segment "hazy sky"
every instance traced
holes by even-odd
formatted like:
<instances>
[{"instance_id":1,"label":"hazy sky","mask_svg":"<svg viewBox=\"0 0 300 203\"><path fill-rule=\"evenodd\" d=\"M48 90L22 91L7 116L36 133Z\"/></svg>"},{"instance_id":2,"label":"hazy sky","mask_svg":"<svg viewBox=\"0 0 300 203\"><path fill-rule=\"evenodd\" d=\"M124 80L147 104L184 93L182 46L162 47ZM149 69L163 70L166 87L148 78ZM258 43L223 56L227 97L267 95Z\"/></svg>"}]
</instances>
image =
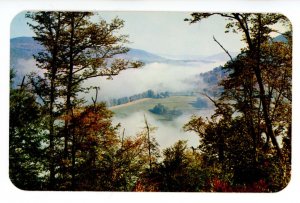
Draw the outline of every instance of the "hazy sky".
<instances>
[{"instance_id":1,"label":"hazy sky","mask_svg":"<svg viewBox=\"0 0 300 203\"><path fill-rule=\"evenodd\" d=\"M129 35L129 40L131 43L127 46L134 48L142 49L156 54L177 55L202 55L206 56L222 52L223 51L213 40L214 35L223 45L227 50L234 52L238 52L243 45L240 40L241 38L239 35L230 33L225 35L224 30L226 22L223 18L216 16L210 18L200 23L190 25L189 23L184 21L184 19L189 17L191 13L183 12L134 12L103 12L99 13L101 17L108 21L117 16L125 21L125 26L120 33ZM11 24L11 38L23 36L32 36L33 33L26 24L28 20L24 18L25 12L22 12L14 18Z\"/></svg>"}]
</instances>

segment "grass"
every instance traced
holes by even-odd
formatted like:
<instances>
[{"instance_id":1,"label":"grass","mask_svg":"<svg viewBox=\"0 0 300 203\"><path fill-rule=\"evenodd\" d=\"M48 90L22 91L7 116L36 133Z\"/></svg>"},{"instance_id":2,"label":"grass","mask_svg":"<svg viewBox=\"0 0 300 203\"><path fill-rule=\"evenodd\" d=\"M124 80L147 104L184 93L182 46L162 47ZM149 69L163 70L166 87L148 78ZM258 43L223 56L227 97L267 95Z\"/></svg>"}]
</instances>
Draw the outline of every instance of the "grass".
<instances>
[{"instance_id":1,"label":"grass","mask_svg":"<svg viewBox=\"0 0 300 203\"><path fill-rule=\"evenodd\" d=\"M115 106L110 108L115 114L116 116L121 117L126 117L134 113L135 112L140 112L142 111L151 113L154 117L160 120L164 119L163 116L157 115L150 112L148 110L153 108L153 107L159 103L167 107L171 110L175 109L180 110L184 113L191 113L197 110L200 110L192 105L197 99L197 96L171 96L166 98L154 99L150 98L137 101L123 105Z\"/></svg>"}]
</instances>

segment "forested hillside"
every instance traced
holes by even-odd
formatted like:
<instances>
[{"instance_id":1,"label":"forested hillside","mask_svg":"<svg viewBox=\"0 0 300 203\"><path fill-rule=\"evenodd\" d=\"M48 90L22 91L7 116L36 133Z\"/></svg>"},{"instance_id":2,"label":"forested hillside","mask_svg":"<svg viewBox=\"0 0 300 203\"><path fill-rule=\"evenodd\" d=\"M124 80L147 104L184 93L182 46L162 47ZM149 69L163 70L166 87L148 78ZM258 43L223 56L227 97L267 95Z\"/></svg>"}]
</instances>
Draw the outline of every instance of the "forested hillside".
<instances>
[{"instance_id":1,"label":"forested hillside","mask_svg":"<svg viewBox=\"0 0 300 203\"><path fill-rule=\"evenodd\" d=\"M156 93L152 90L148 90L144 92L139 94L132 95L128 97L124 97L115 99L112 99L107 102L108 104L108 106L114 106L128 103L130 102L139 100L145 98L165 98L170 96L170 93L166 91L167 92L162 92Z\"/></svg>"},{"instance_id":2,"label":"forested hillside","mask_svg":"<svg viewBox=\"0 0 300 203\"><path fill-rule=\"evenodd\" d=\"M125 72L138 71L151 60L164 60L163 58L142 51L130 50L127 45L130 37L119 32L125 25L123 19L115 18L109 22L102 19L96 22L92 20L95 14L91 12L56 12L28 12L25 18L30 20L29 27L35 33L33 38L20 38L11 41L11 56L27 59L34 54L34 65L31 73L24 71L24 77L16 76L19 67L11 67L10 94L9 159L9 176L15 186L24 190L71 191L137 191L192 192L276 192L282 190L289 183L291 170L292 108L292 33L290 22L281 14L219 13L192 13L185 21L193 26L216 16L227 19L227 26L223 28L225 32L240 33L245 44L238 55L234 56L218 41L214 38L214 42L223 50L228 59L227 63L206 73L200 74L194 70L184 81L178 81L179 85L196 88L188 91L182 88L170 96L170 91L155 91L149 88L138 94L133 94L110 101L111 105L125 104L144 98L150 99L139 104L141 109L147 107L142 119L143 125L136 134L129 134L130 129L123 128L122 123L115 123L114 118L121 113L125 114L138 108L138 104L108 108L107 103L101 102L102 92L101 86L83 86L84 82L93 78L102 78L114 81ZM178 131L192 132L198 136L198 146L189 146L187 140L179 139L170 146L162 148L157 141L156 133L159 129L153 123L153 118L166 117L163 125L182 116L186 116L188 111L194 113ZM275 24L285 28L282 34L286 40L273 39ZM198 110L212 107L213 115L200 115ZM127 82L119 89L112 87L111 91L124 91L128 89ZM92 96L90 104L81 95L87 93ZM158 78L149 78L158 82L162 89L166 87ZM179 77L175 75L170 76L181 79L188 69L184 69ZM133 126L141 120L134 114ZM143 61L141 56L132 57L141 54L150 60ZM11 64L18 66L19 62L11 60ZM187 78L197 80L186 83ZM149 114L156 116L150 119Z\"/></svg>"}]
</instances>

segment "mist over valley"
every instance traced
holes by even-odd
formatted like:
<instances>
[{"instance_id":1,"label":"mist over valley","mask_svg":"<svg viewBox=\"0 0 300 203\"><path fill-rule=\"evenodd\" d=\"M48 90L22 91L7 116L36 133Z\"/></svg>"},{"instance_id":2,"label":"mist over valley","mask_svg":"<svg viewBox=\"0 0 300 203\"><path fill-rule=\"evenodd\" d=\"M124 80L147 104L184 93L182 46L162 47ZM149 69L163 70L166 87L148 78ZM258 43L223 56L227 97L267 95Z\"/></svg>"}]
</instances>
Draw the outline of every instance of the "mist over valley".
<instances>
[{"instance_id":1,"label":"mist over valley","mask_svg":"<svg viewBox=\"0 0 300 203\"><path fill-rule=\"evenodd\" d=\"M227 61L226 54L216 54L212 56L190 56L186 55L180 56L162 56L137 49L132 49L126 54L118 56L124 59L141 61L145 64L141 68L135 69L130 69L121 72L110 80L104 77L98 77L90 79L84 82L83 87L100 87L98 101L108 102L114 99L124 98L139 94L149 90L156 93L168 92L168 98L144 98L140 101L130 101L126 104L110 107L114 113L113 122L116 124L121 123L120 133L125 129L125 136L133 136L144 128L144 117L145 115L150 125L157 128L152 136L155 136L162 149L168 147L180 139L184 140L188 140L188 145L196 147L199 143L199 138L195 133L182 131L182 127L190 118L194 114L199 116L208 117L213 113L213 105L201 93L206 89L212 89L211 85L204 80L201 74L206 73L222 65ZM19 38L11 39L11 66L16 72L15 85L20 84L23 77L33 71L43 74L37 68L33 55L44 49L40 45L29 37L23 37ZM170 112L180 112L180 115L175 116L154 114L150 109L155 107L158 103L167 107ZM78 96L83 97L87 104L91 104L95 93L92 89L89 93L82 93ZM196 103L199 98L203 99L204 103L197 106Z\"/></svg>"}]
</instances>

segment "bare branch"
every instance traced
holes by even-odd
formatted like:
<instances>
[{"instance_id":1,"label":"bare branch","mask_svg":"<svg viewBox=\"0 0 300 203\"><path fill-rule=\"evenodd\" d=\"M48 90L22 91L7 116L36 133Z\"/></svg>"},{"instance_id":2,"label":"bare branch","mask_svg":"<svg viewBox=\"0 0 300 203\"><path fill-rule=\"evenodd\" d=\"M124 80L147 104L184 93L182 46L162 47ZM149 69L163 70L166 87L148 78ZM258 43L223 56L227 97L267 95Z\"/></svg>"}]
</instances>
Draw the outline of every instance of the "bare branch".
<instances>
[{"instance_id":1,"label":"bare branch","mask_svg":"<svg viewBox=\"0 0 300 203\"><path fill-rule=\"evenodd\" d=\"M221 47L230 58L233 63L233 58L232 57L228 51L229 50L227 50L218 42L214 36L213 37L214 41Z\"/></svg>"},{"instance_id":2,"label":"bare branch","mask_svg":"<svg viewBox=\"0 0 300 203\"><path fill-rule=\"evenodd\" d=\"M219 107L220 105L218 103L205 93L199 93L202 95L206 97L212 102L213 102L216 107Z\"/></svg>"},{"instance_id":3,"label":"bare branch","mask_svg":"<svg viewBox=\"0 0 300 203\"><path fill-rule=\"evenodd\" d=\"M91 98L94 104L95 107L96 105L96 104L98 96L98 89L99 91L100 87L94 87L94 88L96 91L95 100L93 97Z\"/></svg>"},{"instance_id":4,"label":"bare branch","mask_svg":"<svg viewBox=\"0 0 300 203\"><path fill-rule=\"evenodd\" d=\"M152 169L151 154L151 147L150 134L150 130L147 119L145 113L144 116L144 120L146 127L147 133L148 145L149 161L149 166L151 172Z\"/></svg>"}]
</instances>

